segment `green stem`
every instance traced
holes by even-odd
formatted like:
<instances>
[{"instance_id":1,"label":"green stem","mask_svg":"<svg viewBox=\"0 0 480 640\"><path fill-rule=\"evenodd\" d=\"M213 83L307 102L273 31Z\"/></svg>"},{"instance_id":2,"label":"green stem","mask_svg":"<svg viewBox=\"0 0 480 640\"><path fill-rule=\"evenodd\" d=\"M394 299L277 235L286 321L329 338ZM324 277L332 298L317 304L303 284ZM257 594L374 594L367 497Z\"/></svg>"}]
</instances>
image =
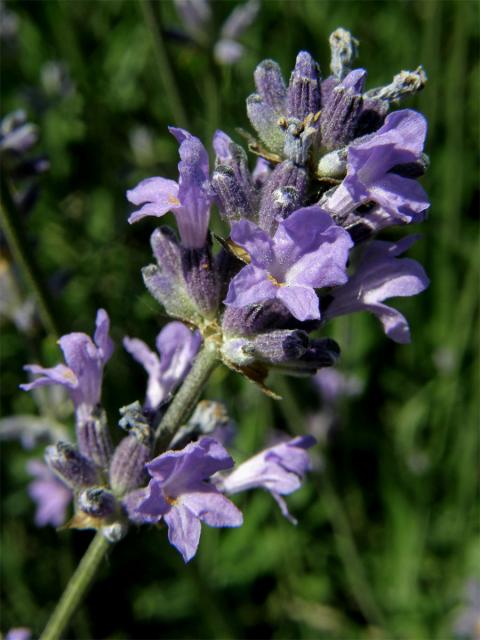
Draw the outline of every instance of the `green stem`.
<instances>
[{"instance_id":1,"label":"green stem","mask_svg":"<svg viewBox=\"0 0 480 640\"><path fill-rule=\"evenodd\" d=\"M106 539L101 532L97 532L60 599L43 633L39 640L58 640L67 626L73 614L89 587L103 558L111 544Z\"/></svg>"},{"instance_id":2,"label":"green stem","mask_svg":"<svg viewBox=\"0 0 480 640\"><path fill-rule=\"evenodd\" d=\"M163 39L161 25L155 16L150 0L139 0L140 5L142 12L144 21L149 31L152 40L154 52L156 59L159 73L167 99L170 101L171 113L175 123L182 128L188 129L188 121L179 91L175 80L175 76L171 67L166 47Z\"/></svg>"},{"instance_id":3,"label":"green stem","mask_svg":"<svg viewBox=\"0 0 480 640\"><path fill-rule=\"evenodd\" d=\"M206 340L202 348L197 355L194 361L191 369L167 410L160 423L156 431L155 437L157 446L157 450L166 447L178 428L181 426L192 410L208 378L218 362L218 348L215 342Z\"/></svg>"},{"instance_id":4,"label":"green stem","mask_svg":"<svg viewBox=\"0 0 480 640\"><path fill-rule=\"evenodd\" d=\"M27 244L21 218L16 206L6 177L2 171L1 180L1 193L0 222L14 260L22 272L25 280L35 297L40 318L47 332L51 334L54 338L58 338L60 334L51 305L50 297L42 282L31 248Z\"/></svg>"}]
</instances>

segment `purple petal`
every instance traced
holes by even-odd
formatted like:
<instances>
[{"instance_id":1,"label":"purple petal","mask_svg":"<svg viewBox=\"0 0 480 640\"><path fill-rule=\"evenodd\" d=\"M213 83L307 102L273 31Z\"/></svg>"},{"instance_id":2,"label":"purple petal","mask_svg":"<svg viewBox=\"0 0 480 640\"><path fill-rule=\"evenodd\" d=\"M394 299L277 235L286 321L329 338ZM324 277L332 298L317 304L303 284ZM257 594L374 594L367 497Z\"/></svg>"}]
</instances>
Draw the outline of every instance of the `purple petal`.
<instances>
[{"instance_id":1,"label":"purple petal","mask_svg":"<svg viewBox=\"0 0 480 640\"><path fill-rule=\"evenodd\" d=\"M149 349L149 348L143 341L133 338L125 337L123 343L125 348L135 360L141 364L148 373L148 379L146 396L148 408L157 409L163 401L169 396L170 389L162 379L161 370L161 364L157 355Z\"/></svg>"},{"instance_id":2,"label":"purple petal","mask_svg":"<svg viewBox=\"0 0 480 640\"><path fill-rule=\"evenodd\" d=\"M236 63L242 56L244 52L244 46L235 40L231 39L223 38L215 44L214 51L214 57L219 64L229 65Z\"/></svg>"},{"instance_id":3,"label":"purple petal","mask_svg":"<svg viewBox=\"0 0 480 640\"><path fill-rule=\"evenodd\" d=\"M258 14L260 8L260 4L258 0L249 0L249 1L241 5L235 7L224 23L221 30L221 34L223 38L230 38L232 39L240 37L245 30L253 23Z\"/></svg>"},{"instance_id":4,"label":"purple petal","mask_svg":"<svg viewBox=\"0 0 480 640\"><path fill-rule=\"evenodd\" d=\"M149 488L141 488L130 492L122 498L122 504L127 513L129 520L135 524L139 525L147 523L156 523L161 519L161 515L151 515L139 511L138 508L146 499L150 492Z\"/></svg>"},{"instance_id":5,"label":"purple petal","mask_svg":"<svg viewBox=\"0 0 480 640\"><path fill-rule=\"evenodd\" d=\"M317 319L320 319L319 299L313 288L307 286L295 285L288 285L280 288L277 293L277 298L283 302L283 303L294 317L301 321Z\"/></svg>"},{"instance_id":6,"label":"purple petal","mask_svg":"<svg viewBox=\"0 0 480 640\"><path fill-rule=\"evenodd\" d=\"M427 122L424 116L418 112L408 109L404 109L392 113L388 115L383 126L376 132L379 134L394 130L401 136L402 146L415 155L418 156L422 153L425 141L427 130Z\"/></svg>"},{"instance_id":7,"label":"purple petal","mask_svg":"<svg viewBox=\"0 0 480 640\"><path fill-rule=\"evenodd\" d=\"M305 450L317 442L312 436L303 436L266 449L235 468L222 482L222 487L227 493L232 494L252 488L259 487L284 495L290 494L301 486L301 479L310 467L309 457Z\"/></svg>"},{"instance_id":8,"label":"purple petal","mask_svg":"<svg viewBox=\"0 0 480 640\"><path fill-rule=\"evenodd\" d=\"M233 142L231 138L227 134L220 130L216 130L214 134L213 141L213 146L218 160L223 161L227 160L231 158L230 146Z\"/></svg>"},{"instance_id":9,"label":"purple petal","mask_svg":"<svg viewBox=\"0 0 480 640\"><path fill-rule=\"evenodd\" d=\"M157 355L149 349L149 348L142 340L134 338L125 337L123 343L125 348L131 356L145 368L149 375L154 376L159 376L160 361Z\"/></svg>"},{"instance_id":10,"label":"purple petal","mask_svg":"<svg viewBox=\"0 0 480 640\"><path fill-rule=\"evenodd\" d=\"M135 222L146 216L151 216L160 217L169 211L177 209L180 205L179 196L179 186L175 181L159 177L153 177L142 181L132 190L127 191L127 199L135 205L145 204L141 209L131 214L128 220L130 224Z\"/></svg>"},{"instance_id":11,"label":"purple petal","mask_svg":"<svg viewBox=\"0 0 480 640\"><path fill-rule=\"evenodd\" d=\"M64 523L66 514L66 509L72 498L72 493L50 470L46 465L36 460L31 460L27 465L27 470L36 479L28 485L28 493L37 505L35 517L35 524L40 527L50 525L58 527Z\"/></svg>"},{"instance_id":12,"label":"purple petal","mask_svg":"<svg viewBox=\"0 0 480 640\"><path fill-rule=\"evenodd\" d=\"M428 286L429 281L422 266L417 262L408 258L395 258L412 243L412 238L405 238L397 244L380 241L372 242L356 272L345 285L334 290L332 303L328 306L325 315L327 319L333 317L362 310L368 310L374 313L380 319L388 335L395 341L403 343L409 341L408 325L404 317L396 311L380 303L386 299L397 296L403 297L418 294Z\"/></svg>"},{"instance_id":13,"label":"purple petal","mask_svg":"<svg viewBox=\"0 0 480 640\"><path fill-rule=\"evenodd\" d=\"M182 497L182 504L190 510L199 520L212 527L237 527L243 525L243 516L240 510L227 498L220 493L212 486L203 491L194 492L186 494Z\"/></svg>"},{"instance_id":14,"label":"purple petal","mask_svg":"<svg viewBox=\"0 0 480 640\"><path fill-rule=\"evenodd\" d=\"M252 265L248 265L241 270L230 282L227 296L224 303L236 307L243 307L252 304L275 298L277 295L278 289L268 278L267 272Z\"/></svg>"},{"instance_id":15,"label":"purple petal","mask_svg":"<svg viewBox=\"0 0 480 640\"><path fill-rule=\"evenodd\" d=\"M34 380L30 383L20 385L21 390L29 391L35 388L47 385L59 384L68 388L69 389L74 389L78 387L78 379L71 369L62 364L60 364L50 368L44 368L38 365L25 365L24 370L35 375L40 375L41 377Z\"/></svg>"},{"instance_id":16,"label":"purple petal","mask_svg":"<svg viewBox=\"0 0 480 640\"><path fill-rule=\"evenodd\" d=\"M30 629L25 627L16 627L18 628L13 628L8 631L5 637L5 640L30 640L32 633Z\"/></svg>"},{"instance_id":17,"label":"purple petal","mask_svg":"<svg viewBox=\"0 0 480 640\"><path fill-rule=\"evenodd\" d=\"M191 363L201 344L201 337L198 331L193 332L184 324L177 321L169 323L161 330L156 339L156 347L161 356L161 364L162 372L170 371L170 375L179 380L183 377L188 367Z\"/></svg>"},{"instance_id":18,"label":"purple petal","mask_svg":"<svg viewBox=\"0 0 480 640\"><path fill-rule=\"evenodd\" d=\"M251 259L251 263L256 267L267 269L273 259L273 242L267 233L254 224L246 220L242 220L232 225L231 239L247 251Z\"/></svg>"},{"instance_id":19,"label":"purple petal","mask_svg":"<svg viewBox=\"0 0 480 640\"><path fill-rule=\"evenodd\" d=\"M100 351L104 365L110 358L114 349L114 345L109 335L110 325L110 320L107 313L104 309L100 309L97 311L96 324L96 330L94 336L94 341Z\"/></svg>"},{"instance_id":20,"label":"purple petal","mask_svg":"<svg viewBox=\"0 0 480 640\"><path fill-rule=\"evenodd\" d=\"M275 500L280 509L283 516L292 524L296 526L298 523L297 519L293 517L290 513L286 502L281 495L273 491L270 493Z\"/></svg>"},{"instance_id":21,"label":"purple petal","mask_svg":"<svg viewBox=\"0 0 480 640\"><path fill-rule=\"evenodd\" d=\"M133 507L134 513L138 514L139 517L144 516L158 520L163 516L171 509L171 505L166 499L159 482L154 479L149 484L146 490L141 494L134 494L133 500L137 499L138 500L137 504Z\"/></svg>"},{"instance_id":22,"label":"purple petal","mask_svg":"<svg viewBox=\"0 0 480 640\"><path fill-rule=\"evenodd\" d=\"M202 487L205 480L218 471L233 467L233 461L223 446L212 438L204 437L198 441L191 443L179 451L167 451L153 460L147 465L147 469L151 476L161 483L168 495L175 497L194 487Z\"/></svg>"},{"instance_id":23,"label":"purple petal","mask_svg":"<svg viewBox=\"0 0 480 640\"><path fill-rule=\"evenodd\" d=\"M405 317L397 310L381 303L370 304L365 304L365 309L371 311L379 319L383 326L386 335L396 342L402 344L408 344L411 340L409 325Z\"/></svg>"},{"instance_id":24,"label":"purple petal","mask_svg":"<svg viewBox=\"0 0 480 640\"><path fill-rule=\"evenodd\" d=\"M179 183L178 198L181 204L175 213L182 243L189 248L200 248L204 246L206 239L212 198L209 187L209 171L208 154L204 146L199 139L183 129L169 127L169 131L174 135L180 144L179 152L181 160L178 165L179 173Z\"/></svg>"},{"instance_id":25,"label":"purple petal","mask_svg":"<svg viewBox=\"0 0 480 640\"><path fill-rule=\"evenodd\" d=\"M194 516L187 508L180 504L170 510L163 518L168 526L168 537L169 541L181 554L186 563L190 561L194 556L198 548L201 531L201 525L199 519Z\"/></svg>"},{"instance_id":26,"label":"purple petal","mask_svg":"<svg viewBox=\"0 0 480 640\"><path fill-rule=\"evenodd\" d=\"M333 223L330 215L317 206L297 210L279 225L274 237L274 249L277 262L286 270L285 279L287 283L303 285L317 288L345 283L346 279L346 265L349 249L354 245L348 233Z\"/></svg>"},{"instance_id":27,"label":"purple petal","mask_svg":"<svg viewBox=\"0 0 480 640\"><path fill-rule=\"evenodd\" d=\"M430 204L428 197L424 189L416 180L405 178L395 174L389 173L377 181L370 189L370 195L373 200L379 204L394 217L399 212L402 216L406 216L408 222L419 222L423 221L424 217L423 213L429 208Z\"/></svg>"},{"instance_id":28,"label":"purple petal","mask_svg":"<svg viewBox=\"0 0 480 640\"><path fill-rule=\"evenodd\" d=\"M367 73L365 69L360 68L352 71L343 79L340 85L348 89L352 89L353 92L360 95L363 91Z\"/></svg>"}]
</instances>

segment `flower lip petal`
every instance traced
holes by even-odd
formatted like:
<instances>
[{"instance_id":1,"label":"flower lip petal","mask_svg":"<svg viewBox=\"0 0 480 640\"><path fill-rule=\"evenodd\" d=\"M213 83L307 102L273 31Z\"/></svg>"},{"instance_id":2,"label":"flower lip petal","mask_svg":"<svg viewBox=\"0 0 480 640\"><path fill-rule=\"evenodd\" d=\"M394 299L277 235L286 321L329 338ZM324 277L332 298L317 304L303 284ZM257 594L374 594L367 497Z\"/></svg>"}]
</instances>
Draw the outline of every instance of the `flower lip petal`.
<instances>
[{"instance_id":1,"label":"flower lip petal","mask_svg":"<svg viewBox=\"0 0 480 640\"><path fill-rule=\"evenodd\" d=\"M164 519L168 527L168 538L170 543L177 548L186 563L190 561L195 555L198 548L201 531L201 525L200 520L191 513L190 510L182 505L171 509L165 514Z\"/></svg>"},{"instance_id":2,"label":"flower lip petal","mask_svg":"<svg viewBox=\"0 0 480 640\"><path fill-rule=\"evenodd\" d=\"M267 270L273 259L274 245L273 241L266 232L261 229L256 225L246 220L242 220L233 224L231 232L231 239L237 244L247 251L254 266Z\"/></svg>"},{"instance_id":3,"label":"flower lip petal","mask_svg":"<svg viewBox=\"0 0 480 640\"><path fill-rule=\"evenodd\" d=\"M231 305L234 307L243 307L252 304L263 302L276 297L278 289L268 278L267 272L252 265L248 265L242 269L230 282L228 292L224 302L227 305Z\"/></svg>"}]
</instances>

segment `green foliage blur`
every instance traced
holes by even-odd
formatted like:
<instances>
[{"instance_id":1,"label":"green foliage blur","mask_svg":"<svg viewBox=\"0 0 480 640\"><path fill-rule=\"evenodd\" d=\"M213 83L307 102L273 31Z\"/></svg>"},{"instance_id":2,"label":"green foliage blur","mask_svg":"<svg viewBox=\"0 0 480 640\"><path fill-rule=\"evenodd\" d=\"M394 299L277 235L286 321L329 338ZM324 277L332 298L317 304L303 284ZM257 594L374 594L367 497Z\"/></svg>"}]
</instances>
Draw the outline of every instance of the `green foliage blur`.
<instances>
[{"instance_id":1,"label":"green foliage blur","mask_svg":"<svg viewBox=\"0 0 480 640\"><path fill-rule=\"evenodd\" d=\"M368 88L384 84L398 71L424 65L430 80L422 94L403 105L421 110L429 120L427 150L432 164L423 182L433 200L429 220L417 230L424 236L409 253L424 264L432 284L423 295L393 303L409 317L413 342L405 347L388 341L374 317L361 314L331 323L327 330L342 346L341 370L362 382L364 392L339 404L335 430L317 448L317 470L288 502L299 523L296 528L282 518L271 496L257 490L236 500L245 513L245 525L237 530L203 529L198 556L186 567L164 532L148 527L132 531L111 553L80 611L74 616L67 638L137 639L150 638L400 639L411 640L453 638L455 621L465 607L465 584L480 571L478 496L478 373L476 315L479 251L477 246L479 105L479 8L473 1L264 0L257 22L241 37L247 52L237 65L220 68L209 53L179 39L180 20L171 1L8 1L3 8L15 16L16 31L2 42L2 115L22 107L41 132L36 150L49 156L51 170L39 177L40 195L33 210L22 222L42 277L51 292L59 332L92 331L97 307L109 311L117 349L106 371L104 398L112 426L118 421L118 407L143 397L145 375L120 347L123 335L140 337L150 344L167 318L143 287L139 269L151 261L149 236L155 224L151 219L129 228L125 191L143 178L158 175L176 178L177 144L165 129L182 116L164 85L164 69L159 69L158 32L164 42L187 119L185 126L209 145L216 127L242 142L236 127L249 128L243 101L252 90L254 65L266 57L278 60L287 79L298 50L309 49L327 73L329 61L328 35L340 25L352 31L361 42L359 64L368 70ZM2 632L17 626L29 626L37 637L92 536L91 532L35 528L25 463L43 450L24 451L17 441L2 444ZM271 379L271 384L285 399L276 403L247 382L220 367L209 384L204 397L223 400L240 428L234 456L240 459L264 447L273 428L297 434L309 429L308 416L321 410L319 395L309 380ZM56 364L61 354L39 322L27 335L3 320L0 339L2 416L39 412L31 396L17 389L24 380L23 363ZM218 25L237 3L211 2ZM22 298L30 293L20 270L14 270ZM1 244L2 262L11 261L8 246ZM390 236L409 232L401 227Z\"/></svg>"}]
</instances>

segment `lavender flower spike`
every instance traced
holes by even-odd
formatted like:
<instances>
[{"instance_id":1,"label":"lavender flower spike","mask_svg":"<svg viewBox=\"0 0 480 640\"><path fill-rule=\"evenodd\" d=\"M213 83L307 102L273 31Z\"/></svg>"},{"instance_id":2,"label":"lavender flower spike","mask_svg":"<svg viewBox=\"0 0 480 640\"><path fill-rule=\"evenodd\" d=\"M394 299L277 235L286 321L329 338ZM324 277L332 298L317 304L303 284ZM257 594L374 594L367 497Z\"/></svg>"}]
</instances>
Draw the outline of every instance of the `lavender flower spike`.
<instances>
[{"instance_id":1,"label":"lavender flower spike","mask_svg":"<svg viewBox=\"0 0 480 640\"><path fill-rule=\"evenodd\" d=\"M125 337L124 342L124 347L145 369L148 374L148 378L146 398L146 405L148 409L156 410L171 394L186 375L202 341L198 331L192 333L183 323L175 321L167 324L159 333L156 340L156 345L160 358L140 339Z\"/></svg>"},{"instance_id":2,"label":"lavender flower spike","mask_svg":"<svg viewBox=\"0 0 480 640\"><path fill-rule=\"evenodd\" d=\"M429 281L422 266L417 261L407 258L397 259L398 256L405 252L419 236L409 236L396 243L377 241L372 242L357 270L347 284L332 291L333 300L324 313L324 318L328 319L357 311L368 310L377 316L383 325L385 333L393 340L399 343L410 343L410 333L407 320L400 312L382 303L386 299L397 296L409 296L418 294L428 287Z\"/></svg>"},{"instance_id":3,"label":"lavender flower spike","mask_svg":"<svg viewBox=\"0 0 480 640\"><path fill-rule=\"evenodd\" d=\"M32 374L40 376L30 383L19 385L23 390L28 391L41 386L58 384L65 387L69 393L76 410L82 407L82 412L91 413L100 400L103 371L104 366L111 356L113 351L113 344L109 336L110 320L105 310L101 309L97 312L96 323L96 329L93 342L88 335L78 332L68 334L60 338L59 343L64 355L67 366L60 364L48 369L37 365L27 365L23 368Z\"/></svg>"},{"instance_id":4,"label":"lavender flower spike","mask_svg":"<svg viewBox=\"0 0 480 640\"><path fill-rule=\"evenodd\" d=\"M316 444L316 439L309 435L294 438L293 440L276 445L265 450L241 464L228 475L217 482L217 486L227 494L233 494L254 488L262 488L270 492L279 505L283 515L293 523L297 524L295 520L289 513L285 502L281 496L290 494L300 488L303 477L310 467L310 462L306 450Z\"/></svg>"},{"instance_id":5,"label":"lavender flower spike","mask_svg":"<svg viewBox=\"0 0 480 640\"><path fill-rule=\"evenodd\" d=\"M135 205L144 205L138 210L131 214L128 221L133 223L147 216L161 217L169 211L174 211L183 245L188 248L202 248L206 242L212 197L209 188L209 168L207 151L199 139L182 129L172 127L168 129L180 144L179 151L181 160L178 165L179 173L179 182L159 177L149 178L139 183L134 189L127 191L127 199Z\"/></svg>"},{"instance_id":6,"label":"lavender flower spike","mask_svg":"<svg viewBox=\"0 0 480 640\"><path fill-rule=\"evenodd\" d=\"M279 225L273 239L264 231L244 219L233 226L231 239L246 250L250 258L251 263L240 271L231 282L224 304L240 307L277 298L283 303L294 317L301 321L320 318L319 301L314 289L333 285L344 284L347 280L346 263L352 243L348 233L333 223L329 215L318 206L313 206L297 210Z\"/></svg>"},{"instance_id":7,"label":"lavender flower spike","mask_svg":"<svg viewBox=\"0 0 480 640\"><path fill-rule=\"evenodd\" d=\"M425 218L424 213L430 205L425 191L417 181L401 175L401 166L421 163L422 154L427 128L425 118L417 112L407 109L395 112L387 116L385 123L377 132L363 141L354 142L348 147L347 168L347 176L333 194L324 204L325 208L332 212L336 220L344 218L361 204L372 201L380 206L386 214L382 223L378 228L400 223L420 222Z\"/></svg>"},{"instance_id":8,"label":"lavender flower spike","mask_svg":"<svg viewBox=\"0 0 480 640\"><path fill-rule=\"evenodd\" d=\"M143 518L145 522L150 522L154 519L159 520L163 517L168 527L169 542L178 549L186 562L192 559L197 551L201 530L201 522L213 527L239 527L243 522L243 516L234 504L219 492L208 480L217 471L229 469L233 466L233 461L221 444L212 438L204 437L179 451L168 451L154 459L147 465L147 469L152 478L148 486L145 499L137 505L134 518L139 521Z\"/></svg>"}]
</instances>

